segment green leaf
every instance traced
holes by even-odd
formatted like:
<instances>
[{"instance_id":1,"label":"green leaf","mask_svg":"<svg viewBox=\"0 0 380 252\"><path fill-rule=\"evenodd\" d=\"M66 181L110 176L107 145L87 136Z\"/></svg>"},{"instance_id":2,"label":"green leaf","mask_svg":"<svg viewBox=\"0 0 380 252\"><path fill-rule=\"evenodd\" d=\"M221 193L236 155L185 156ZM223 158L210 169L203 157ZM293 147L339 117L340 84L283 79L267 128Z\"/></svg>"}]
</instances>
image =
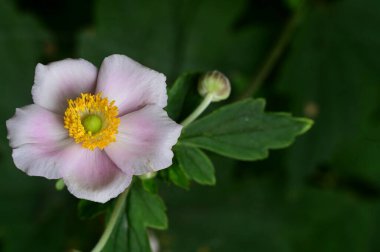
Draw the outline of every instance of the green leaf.
<instances>
[{"instance_id":1,"label":"green leaf","mask_svg":"<svg viewBox=\"0 0 380 252\"><path fill-rule=\"evenodd\" d=\"M174 163L168 170L168 175L170 180L176 185L184 189L189 189L189 187L190 181L185 173L181 167L176 163Z\"/></svg>"},{"instance_id":2,"label":"green leaf","mask_svg":"<svg viewBox=\"0 0 380 252\"><path fill-rule=\"evenodd\" d=\"M169 117L173 119L173 120L177 120L178 119L180 115L187 95L190 88L196 86L197 83L199 78L199 74L191 74L187 73L182 75L178 78L177 79L174 84L170 89L168 93L168 103L166 108L165 108L168 113Z\"/></svg>"},{"instance_id":3,"label":"green leaf","mask_svg":"<svg viewBox=\"0 0 380 252\"><path fill-rule=\"evenodd\" d=\"M105 246L102 251L103 252L127 251L127 231L128 229L127 216L124 212L119 218L119 219L114 229ZM107 218L108 220L111 214L111 211L108 211L108 215Z\"/></svg>"},{"instance_id":4,"label":"green leaf","mask_svg":"<svg viewBox=\"0 0 380 252\"><path fill-rule=\"evenodd\" d=\"M179 165L188 177L203 185L215 185L215 174L214 168L212 163L207 156L207 155L197 148L186 146L177 145L175 151L176 155L179 162Z\"/></svg>"},{"instance_id":5,"label":"green leaf","mask_svg":"<svg viewBox=\"0 0 380 252\"><path fill-rule=\"evenodd\" d=\"M295 118L288 114L284 113L264 113L265 101L262 99L248 99L243 101L228 105L218 110L191 124L183 130L181 138L181 143L191 146L203 148L225 156L242 160L255 160L267 158L269 149L275 149L287 147L294 141L295 137L307 131L312 126L312 121L304 118Z\"/></svg>"},{"instance_id":6,"label":"green leaf","mask_svg":"<svg viewBox=\"0 0 380 252\"><path fill-rule=\"evenodd\" d=\"M158 186L156 180L153 178L149 179L142 179L142 184L144 189L149 192L153 193L157 193L158 190Z\"/></svg>"},{"instance_id":7,"label":"green leaf","mask_svg":"<svg viewBox=\"0 0 380 252\"><path fill-rule=\"evenodd\" d=\"M135 183L130 192L127 205L128 233L128 240L127 238L128 247L127 251L140 252L147 252L151 251L150 245L146 231L146 228L166 229L168 225L168 220L166 214L166 208L162 200L158 195L152 194L143 189L140 183Z\"/></svg>"}]
</instances>

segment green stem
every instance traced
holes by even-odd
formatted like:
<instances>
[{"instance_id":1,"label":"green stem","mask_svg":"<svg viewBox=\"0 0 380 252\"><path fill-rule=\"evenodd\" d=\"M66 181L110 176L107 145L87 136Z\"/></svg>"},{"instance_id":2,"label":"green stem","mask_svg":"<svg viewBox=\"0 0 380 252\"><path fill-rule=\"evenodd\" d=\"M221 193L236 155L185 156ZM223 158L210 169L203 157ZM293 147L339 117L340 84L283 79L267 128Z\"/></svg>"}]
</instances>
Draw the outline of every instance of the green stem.
<instances>
[{"instance_id":1,"label":"green stem","mask_svg":"<svg viewBox=\"0 0 380 252\"><path fill-rule=\"evenodd\" d=\"M251 83L242 95L237 100L244 99L250 97L256 93L257 91L263 84L270 74L280 58L291 39L294 31L297 26L299 19L300 19L301 11L304 8L299 7L285 26L277 42L271 50L268 56L259 70L257 74Z\"/></svg>"},{"instance_id":2,"label":"green stem","mask_svg":"<svg viewBox=\"0 0 380 252\"><path fill-rule=\"evenodd\" d=\"M212 101L213 97L213 94L208 94L194 111L184 120L181 124L185 127L195 120L197 118L198 118L201 113L209 106Z\"/></svg>"},{"instance_id":3,"label":"green stem","mask_svg":"<svg viewBox=\"0 0 380 252\"><path fill-rule=\"evenodd\" d=\"M121 193L117 199L117 200L109 221L107 224L106 228L103 233L100 239L92 251L93 252L101 252L106 244L120 216L123 211L125 205L125 201L127 197L129 189L128 187L122 194Z\"/></svg>"}]
</instances>

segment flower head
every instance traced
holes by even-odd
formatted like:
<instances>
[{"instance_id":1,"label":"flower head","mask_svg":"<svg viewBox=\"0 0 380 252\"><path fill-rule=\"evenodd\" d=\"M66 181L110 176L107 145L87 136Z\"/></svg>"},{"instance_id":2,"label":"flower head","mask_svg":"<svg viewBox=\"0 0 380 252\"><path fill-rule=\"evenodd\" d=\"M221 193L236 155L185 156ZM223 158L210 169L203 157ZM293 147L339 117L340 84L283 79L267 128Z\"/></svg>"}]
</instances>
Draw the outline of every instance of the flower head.
<instances>
[{"instance_id":1,"label":"flower head","mask_svg":"<svg viewBox=\"0 0 380 252\"><path fill-rule=\"evenodd\" d=\"M214 71L208 72L203 75L198 84L198 89L199 93L203 96L212 95L212 101L214 102L221 101L227 99L230 95L231 91L231 87L229 79L222 73L218 71Z\"/></svg>"},{"instance_id":2,"label":"flower head","mask_svg":"<svg viewBox=\"0 0 380 252\"><path fill-rule=\"evenodd\" d=\"M171 165L173 156L172 147L178 140L182 127L171 120L163 109L167 102L165 76L138 63L123 55L113 55L104 59L99 71L90 63L82 59L68 59L44 65L37 64L32 93L34 104L18 109L13 117L7 121L8 138L13 149L13 160L19 169L33 176L41 176L51 179L63 179L69 191L77 197L99 202L105 202L117 196L129 186L133 175L140 175L166 168Z\"/></svg>"}]
</instances>

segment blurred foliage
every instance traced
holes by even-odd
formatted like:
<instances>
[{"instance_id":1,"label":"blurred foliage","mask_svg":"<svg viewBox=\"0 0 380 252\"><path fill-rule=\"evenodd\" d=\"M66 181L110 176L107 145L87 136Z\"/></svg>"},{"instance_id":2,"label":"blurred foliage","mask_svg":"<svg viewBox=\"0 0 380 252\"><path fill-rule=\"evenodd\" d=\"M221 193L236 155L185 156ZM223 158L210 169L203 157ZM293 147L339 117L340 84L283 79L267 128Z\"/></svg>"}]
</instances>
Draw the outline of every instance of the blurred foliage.
<instances>
[{"instance_id":1,"label":"blurred foliage","mask_svg":"<svg viewBox=\"0 0 380 252\"><path fill-rule=\"evenodd\" d=\"M289 173L292 183L303 183L306 177L312 174L317 166L323 166L338 173L342 176L352 176L379 184L380 180L380 170L377 161L373 160L366 162L366 158L374 157L372 149L376 148L379 135L377 130L380 120L379 114L380 74L380 46L380 38L377 34L380 17L376 11L380 6L379 2L374 0L367 0L360 5L354 0L336 1L329 5L317 4L309 11L291 45L288 54L275 83L279 91L288 95L290 103L290 109L295 113L304 113L316 119L315 128L300 142L290 151L288 162ZM336 169L332 168L332 162L336 163Z\"/></svg>"},{"instance_id":2,"label":"blurred foliage","mask_svg":"<svg viewBox=\"0 0 380 252\"><path fill-rule=\"evenodd\" d=\"M217 187L207 187L191 184L191 191L185 191L163 183L159 185L167 206L169 219L169 230L157 233L164 251L279 251L380 251L377 234L380 230L380 96L380 34L378 30L380 23L380 2L376 0L313 0L302 9L299 24L281 58L257 95L266 97L269 111L288 111L298 116L308 116L316 121L310 133L298 139L291 149L271 152L269 159L255 162L239 162L212 155L212 160L216 169ZM56 192L52 181L27 176L14 167L6 138L5 120L11 117L15 108L31 103L30 91L36 63L69 57L83 57L99 65L102 59L112 53L125 54L168 75L170 85L181 72L219 69L230 77L235 98L247 87L270 51L299 1L259 0L161 0L98 0L94 1L4 0L0 2L0 72L3 97L0 101L1 108L0 183L0 251L67 251L73 248L88 251L101 234L105 216L101 215L92 220L82 221L77 217L76 200L65 191ZM185 111L191 111L199 98L190 93L183 104ZM190 186L181 173L177 172L168 176L182 176L182 187Z\"/></svg>"},{"instance_id":3,"label":"blurred foliage","mask_svg":"<svg viewBox=\"0 0 380 252\"><path fill-rule=\"evenodd\" d=\"M95 27L81 34L79 42L79 55L94 62L100 63L104 57L113 53L126 54L144 64L165 73L173 81L182 71L203 70L210 70L210 67L219 69L223 71L251 71L251 66L258 63L262 54L261 50L270 32L260 27L253 26L236 28L238 21L247 4L246 0L228 1L206 0L168 0L156 1L148 0L134 1L116 0L112 1L99 0L95 8Z\"/></svg>"}]
</instances>

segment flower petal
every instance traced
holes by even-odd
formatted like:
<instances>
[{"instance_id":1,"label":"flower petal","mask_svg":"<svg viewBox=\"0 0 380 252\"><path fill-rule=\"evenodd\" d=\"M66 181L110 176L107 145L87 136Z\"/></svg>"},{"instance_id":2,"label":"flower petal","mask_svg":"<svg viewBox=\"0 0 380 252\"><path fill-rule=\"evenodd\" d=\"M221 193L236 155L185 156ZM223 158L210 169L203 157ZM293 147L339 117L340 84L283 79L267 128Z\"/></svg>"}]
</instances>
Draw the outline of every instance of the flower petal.
<instances>
[{"instance_id":1,"label":"flower petal","mask_svg":"<svg viewBox=\"0 0 380 252\"><path fill-rule=\"evenodd\" d=\"M41 176L52 179L59 178L60 176L56 161L59 154L68 144L72 143L68 137L67 131L63 126L63 118L37 105L30 105L16 110L16 114L10 119L6 123L8 131L8 137L11 147L14 149L12 154L16 167L30 175L35 176Z\"/></svg>"},{"instance_id":2,"label":"flower petal","mask_svg":"<svg viewBox=\"0 0 380 252\"><path fill-rule=\"evenodd\" d=\"M110 159L105 152L98 149L92 151L84 148L77 144L67 149L64 154L65 166L61 170L63 178L70 192L77 197L80 198L102 203L106 202L112 198L116 197L130 185L132 177L132 173L123 173Z\"/></svg>"},{"instance_id":3,"label":"flower petal","mask_svg":"<svg viewBox=\"0 0 380 252\"><path fill-rule=\"evenodd\" d=\"M23 171L31 176L41 176L50 179L57 179L62 177L60 173L60 163L64 162L59 162L63 151L65 149L69 146L75 144L71 139L66 139L59 142L54 143L38 144L25 144L17 148L13 149L12 156L16 167Z\"/></svg>"},{"instance_id":4,"label":"flower petal","mask_svg":"<svg viewBox=\"0 0 380 252\"><path fill-rule=\"evenodd\" d=\"M119 109L119 115L123 115L127 113L135 111L143 107L148 104L154 104L162 108L166 106L167 102L166 86L165 82L166 78L164 75L153 70L145 67L131 59L122 55L112 55L104 59L100 69L97 84L96 92L102 92L103 96L107 97L111 100L115 100L115 104Z\"/></svg>"},{"instance_id":5,"label":"flower petal","mask_svg":"<svg viewBox=\"0 0 380 252\"><path fill-rule=\"evenodd\" d=\"M37 105L33 104L21 108L17 108L14 116L6 122L8 133L8 137L11 147L15 148L25 144L43 144L57 142L68 137L68 131L64 127L63 117L49 111Z\"/></svg>"},{"instance_id":6,"label":"flower petal","mask_svg":"<svg viewBox=\"0 0 380 252\"><path fill-rule=\"evenodd\" d=\"M148 172L155 171L169 167L172 163L173 153L171 149L176 143L180 135L182 127L169 118L166 112L160 107L153 105L148 105L138 111L122 116L118 134L115 142L106 147L105 150L110 158L116 163L119 168L126 172L133 170L135 175L140 175Z\"/></svg>"},{"instance_id":7,"label":"flower petal","mask_svg":"<svg viewBox=\"0 0 380 252\"><path fill-rule=\"evenodd\" d=\"M47 65L38 64L36 67L34 84L32 90L33 101L37 104L49 110L62 114L67 106L67 99L73 99L80 95L80 93L93 93L95 89L97 74L97 70L95 66L86 60L80 59L65 59L65 60L54 62Z\"/></svg>"}]
</instances>

